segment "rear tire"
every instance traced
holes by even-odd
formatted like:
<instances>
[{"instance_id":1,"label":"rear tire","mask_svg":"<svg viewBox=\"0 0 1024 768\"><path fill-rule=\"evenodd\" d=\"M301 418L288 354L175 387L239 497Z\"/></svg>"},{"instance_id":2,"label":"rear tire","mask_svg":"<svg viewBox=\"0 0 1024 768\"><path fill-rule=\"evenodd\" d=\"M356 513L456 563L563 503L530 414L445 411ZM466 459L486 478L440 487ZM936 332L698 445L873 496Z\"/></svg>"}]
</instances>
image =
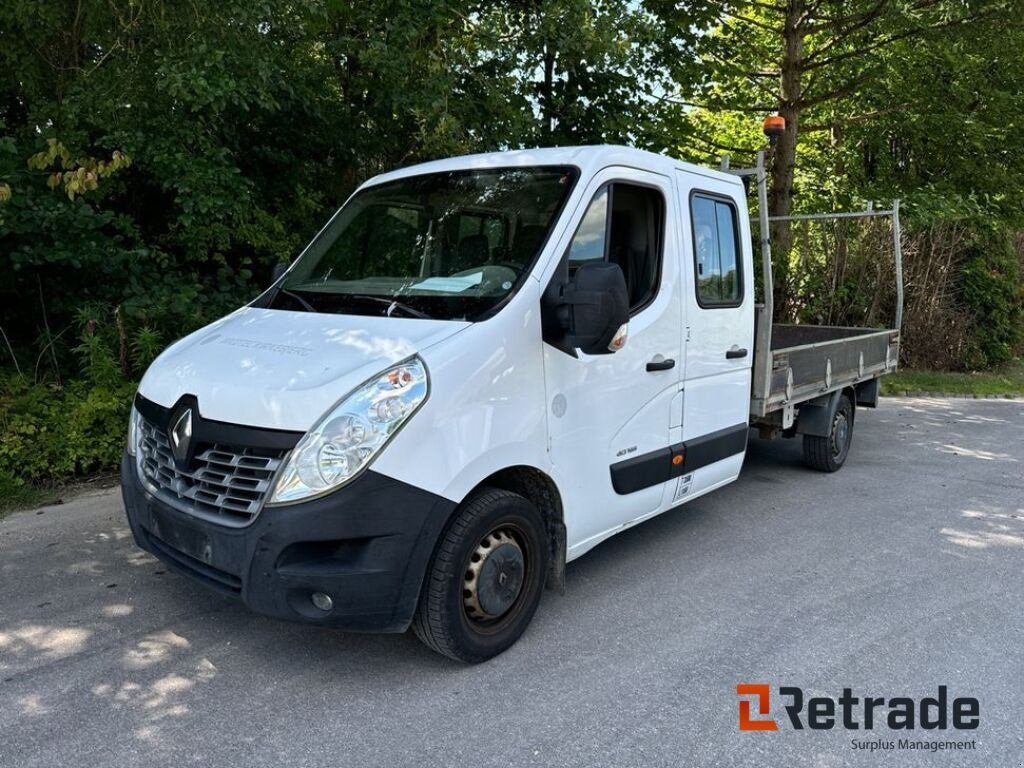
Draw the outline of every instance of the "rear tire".
<instances>
[{"instance_id":1,"label":"rear tire","mask_svg":"<svg viewBox=\"0 0 1024 768\"><path fill-rule=\"evenodd\" d=\"M536 507L522 496L505 490L484 487L463 503L439 541L429 567L412 626L414 633L429 648L452 659L468 663L479 663L500 654L516 642L525 630L538 606L547 569L548 550L545 524Z\"/></svg>"},{"instance_id":2,"label":"rear tire","mask_svg":"<svg viewBox=\"0 0 1024 768\"><path fill-rule=\"evenodd\" d=\"M854 418L854 406L848 396L841 395L836 412L831 420L829 435L825 437L810 435L803 435L803 451L805 464L812 469L824 472L834 472L841 468L847 458L852 441Z\"/></svg>"}]
</instances>

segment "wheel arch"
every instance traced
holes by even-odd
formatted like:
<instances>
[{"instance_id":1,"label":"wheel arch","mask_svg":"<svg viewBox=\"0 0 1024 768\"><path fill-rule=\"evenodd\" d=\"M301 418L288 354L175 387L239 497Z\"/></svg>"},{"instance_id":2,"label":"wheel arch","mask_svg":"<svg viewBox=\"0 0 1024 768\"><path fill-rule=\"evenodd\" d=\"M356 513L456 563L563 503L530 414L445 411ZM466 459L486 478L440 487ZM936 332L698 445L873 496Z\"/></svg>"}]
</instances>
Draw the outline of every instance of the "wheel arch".
<instances>
[{"instance_id":1,"label":"wheel arch","mask_svg":"<svg viewBox=\"0 0 1024 768\"><path fill-rule=\"evenodd\" d=\"M560 492L554 480L541 469L527 465L514 465L495 471L472 488L463 500L470 498L478 489L486 487L502 489L521 495L532 503L540 512L546 527L550 558L545 584L548 589L564 593L567 539L563 506Z\"/></svg>"},{"instance_id":2,"label":"wheel arch","mask_svg":"<svg viewBox=\"0 0 1024 768\"><path fill-rule=\"evenodd\" d=\"M852 408L851 420L855 419L856 403L856 391L852 385L821 396L800 405L795 426L795 432L799 434L824 437L829 436L832 420L838 408L841 399L844 395L849 399Z\"/></svg>"}]
</instances>

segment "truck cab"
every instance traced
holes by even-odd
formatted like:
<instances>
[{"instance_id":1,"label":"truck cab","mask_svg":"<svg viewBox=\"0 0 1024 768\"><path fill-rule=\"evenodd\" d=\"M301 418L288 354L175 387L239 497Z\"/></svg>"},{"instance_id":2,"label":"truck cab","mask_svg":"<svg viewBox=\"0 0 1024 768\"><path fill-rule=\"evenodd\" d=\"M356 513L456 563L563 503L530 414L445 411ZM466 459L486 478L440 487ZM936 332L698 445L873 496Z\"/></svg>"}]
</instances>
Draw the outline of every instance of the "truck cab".
<instances>
[{"instance_id":1,"label":"truck cab","mask_svg":"<svg viewBox=\"0 0 1024 768\"><path fill-rule=\"evenodd\" d=\"M273 285L252 303L171 345L146 371L134 402L122 475L126 511L137 543L178 571L269 616L361 631L413 631L431 648L461 661L480 662L508 648L526 629L545 587L563 591L565 566L617 532L732 482L742 469L752 411L763 429L774 418L752 394L755 351L754 264L744 182L739 176L624 147L601 146L492 153L430 162L377 176L360 187ZM829 432L837 412L871 400L863 384L896 365L887 345L884 368L861 362L856 377L806 391L807 429ZM779 429L798 428L800 404L779 401Z\"/></svg>"}]
</instances>

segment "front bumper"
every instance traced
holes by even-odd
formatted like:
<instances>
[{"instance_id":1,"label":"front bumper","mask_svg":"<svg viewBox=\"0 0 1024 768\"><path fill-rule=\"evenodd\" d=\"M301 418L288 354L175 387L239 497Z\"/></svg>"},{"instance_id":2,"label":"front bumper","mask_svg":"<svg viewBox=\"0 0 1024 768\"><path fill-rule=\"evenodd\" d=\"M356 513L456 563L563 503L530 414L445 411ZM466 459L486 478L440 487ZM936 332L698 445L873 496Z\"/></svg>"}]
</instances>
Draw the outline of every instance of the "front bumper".
<instances>
[{"instance_id":1,"label":"front bumper","mask_svg":"<svg viewBox=\"0 0 1024 768\"><path fill-rule=\"evenodd\" d=\"M230 528L202 520L177 510L149 493L139 481L133 460L125 454L122 464L122 493L127 515L136 543L173 569L219 592L240 598L252 611L281 619L321 624L355 631L404 632L411 622L431 554L455 503L370 470L329 496L284 507L266 508L245 528ZM313 592L324 592L333 599L333 609L326 612L315 607L310 599Z\"/></svg>"}]
</instances>

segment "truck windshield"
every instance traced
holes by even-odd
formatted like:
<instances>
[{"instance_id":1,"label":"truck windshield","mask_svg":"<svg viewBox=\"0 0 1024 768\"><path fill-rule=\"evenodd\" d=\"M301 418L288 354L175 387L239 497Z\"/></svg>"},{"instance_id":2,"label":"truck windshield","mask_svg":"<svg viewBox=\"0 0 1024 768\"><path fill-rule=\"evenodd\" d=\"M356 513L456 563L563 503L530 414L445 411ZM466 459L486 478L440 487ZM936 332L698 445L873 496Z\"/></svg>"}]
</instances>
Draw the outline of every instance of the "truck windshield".
<instances>
[{"instance_id":1,"label":"truck windshield","mask_svg":"<svg viewBox=\"0 0 1024 768\"><path fill-rule=\"evenodd\" d=\"M269 305L274 308L321 312L447 319L476 320L487 316L517 289L530 270L576 180L577 172L571 167L544 166L461 171L419 175L368 187L354 196L317 237L278 286Z\"/></svg>"}]
</instances>

